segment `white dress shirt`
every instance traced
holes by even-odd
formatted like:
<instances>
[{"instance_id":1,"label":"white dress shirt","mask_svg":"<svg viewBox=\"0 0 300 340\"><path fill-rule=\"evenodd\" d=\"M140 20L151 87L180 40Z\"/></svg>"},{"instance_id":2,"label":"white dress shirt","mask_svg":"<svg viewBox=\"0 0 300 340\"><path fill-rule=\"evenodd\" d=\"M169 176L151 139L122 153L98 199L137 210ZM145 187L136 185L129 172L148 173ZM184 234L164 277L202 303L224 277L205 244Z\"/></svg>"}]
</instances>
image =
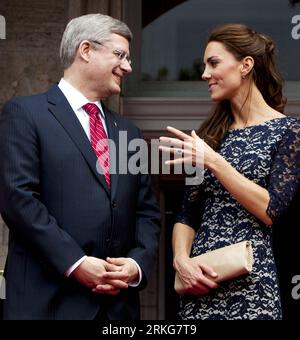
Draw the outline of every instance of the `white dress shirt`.
<instances>
[{"instance_id":1,"label":"white dress shirt","mask_svg":"<svg viewBox=\"0 0 300 340\"><path fill-rule=\"evenodd\" d=\"M99 107L100 111L99 115L107 135L107 128L105 120L105 115L103 111L102 106L100 101L91 102L79 91L70 84L64 79L62 78L59 83L58 86L65 96L77 117L89 140L90 140L90 136L89 117L88 113L83 109L83 106L88 103L94 103ZM84 256L75 263L65 272L65 276L69 277L72 272L84 261L87 256ZM141 281L142 277L142 272L140 267L136 261L131 258L127 258L135 263L138 269L139 273L139 277L137 281L129 284L130 286L134 287L139 285Z\"/></svg>"}]
</instances>

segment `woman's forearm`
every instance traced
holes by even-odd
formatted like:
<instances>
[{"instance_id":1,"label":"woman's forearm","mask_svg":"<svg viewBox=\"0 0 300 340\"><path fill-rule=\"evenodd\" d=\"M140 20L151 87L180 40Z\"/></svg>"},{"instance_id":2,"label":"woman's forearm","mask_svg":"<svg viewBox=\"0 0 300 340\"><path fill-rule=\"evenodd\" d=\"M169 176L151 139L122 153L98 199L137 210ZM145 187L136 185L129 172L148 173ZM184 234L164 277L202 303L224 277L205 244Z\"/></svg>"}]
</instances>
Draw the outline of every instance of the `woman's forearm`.
<instances>
[{"instance_id":1,"label":"woman's forearm","mask_svg":"<svg viewBox=\"0 0 300 340\"><path fill-rule=\"evenodd\" d=\"M223 157L219 155L214 162L213 162L207 166L224 187L243 207L260 220L267 225L271 225L272 221L268 215L266 211L270 200L269 194L267 190L259 185L248 179L231 166Z\"/></svg>"},{"instance_id":2,"label":"woman's forearm","mask_svg":"<svg viewBox=\"0 0 300 340\"><path fill-rule=\"evenodd\" d=\"M184 224L180 223L176 223L173 228L172 243L174 259L174 265L176 269L176 265L178 258L182 259L190 256L190 253L192 245L195 235L195 230L190 227Z\"/></svg>"}]
</instances>

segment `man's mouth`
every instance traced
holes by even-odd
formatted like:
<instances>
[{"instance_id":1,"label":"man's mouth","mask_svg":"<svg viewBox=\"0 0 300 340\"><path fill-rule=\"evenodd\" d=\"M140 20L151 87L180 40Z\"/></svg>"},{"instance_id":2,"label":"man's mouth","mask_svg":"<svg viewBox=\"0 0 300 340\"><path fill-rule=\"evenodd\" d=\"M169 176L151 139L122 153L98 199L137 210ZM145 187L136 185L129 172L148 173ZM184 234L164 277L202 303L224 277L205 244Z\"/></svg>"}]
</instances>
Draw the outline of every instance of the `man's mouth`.
<instances>
[{"instance_id":1,"label":"man's mouth","mask_svg":"<svg viewBox=\"0 0 300 340\"><path fill-rule=\"evenodd\" d=\"M121 83L122 77L122 76L116 73L113 73L114 78L120 86Z\"/></svg>"}]
</instances>

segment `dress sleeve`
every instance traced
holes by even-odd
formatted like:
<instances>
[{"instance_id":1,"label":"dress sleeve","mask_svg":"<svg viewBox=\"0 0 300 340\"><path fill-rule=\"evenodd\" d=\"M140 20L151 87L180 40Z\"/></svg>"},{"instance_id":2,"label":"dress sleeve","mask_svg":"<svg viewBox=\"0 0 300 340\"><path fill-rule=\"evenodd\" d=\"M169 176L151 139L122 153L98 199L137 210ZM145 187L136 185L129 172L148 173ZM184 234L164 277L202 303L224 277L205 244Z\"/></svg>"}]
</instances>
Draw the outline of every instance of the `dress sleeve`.
<instances>
[{"instance_id":1,"label":"dress sleeve","mask_svg":"<svg viewBox=\"0 0 300 340\"><path fill-rule=\"evenodd\" d=\"M267 213L274 222L289 206L299 187L300 179L300 122L298 121L287 130L281 141L273 160L270 175L268 189L270 197Z\"/></svg>"},{"instance_id":2,"label":"dress sleeve","mask_svg":"<svg viewBox=\"0 0 300 340\"><path fill-rule=\"evenodd\" d=\"M205 194L202 185L198 185L196 186L187 186L186 190L185 190L182 203L178 214L175 219L175 223L181 223L189 226L197 231L199 228L204 210Z\"/></svg>"}]
</instances>

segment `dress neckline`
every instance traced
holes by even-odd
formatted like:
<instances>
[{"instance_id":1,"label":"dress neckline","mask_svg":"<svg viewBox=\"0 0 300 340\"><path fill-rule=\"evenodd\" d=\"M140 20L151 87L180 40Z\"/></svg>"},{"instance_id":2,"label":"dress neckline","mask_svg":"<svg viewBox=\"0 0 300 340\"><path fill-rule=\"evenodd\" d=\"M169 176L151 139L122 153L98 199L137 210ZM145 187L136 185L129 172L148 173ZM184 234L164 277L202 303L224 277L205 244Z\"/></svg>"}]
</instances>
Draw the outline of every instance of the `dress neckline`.
<instances>
[{"instance_id":1,"label":"dress neckline","mask_svg":"<svg viewBox=\"0 0 300 340\"><path fill-rule=\"evenodd\" d=\"M278 120L287 119L288 117L289 116L285 116L283 117L279 117L270 119L258 124L248 126L240 128L232 128L228 129L228 132L241 131L252 128L261 126L268 125L268 124Z\"/></svg>"}]
</instances>

